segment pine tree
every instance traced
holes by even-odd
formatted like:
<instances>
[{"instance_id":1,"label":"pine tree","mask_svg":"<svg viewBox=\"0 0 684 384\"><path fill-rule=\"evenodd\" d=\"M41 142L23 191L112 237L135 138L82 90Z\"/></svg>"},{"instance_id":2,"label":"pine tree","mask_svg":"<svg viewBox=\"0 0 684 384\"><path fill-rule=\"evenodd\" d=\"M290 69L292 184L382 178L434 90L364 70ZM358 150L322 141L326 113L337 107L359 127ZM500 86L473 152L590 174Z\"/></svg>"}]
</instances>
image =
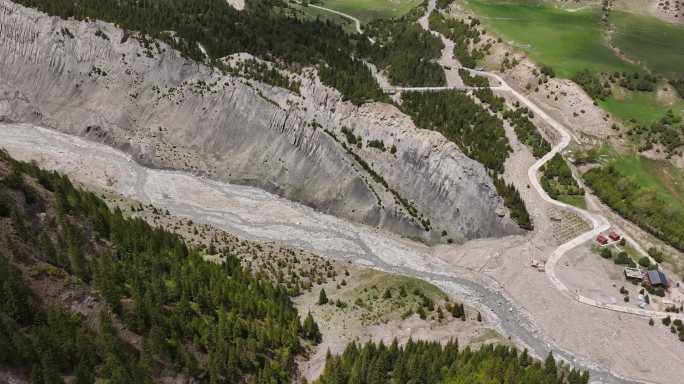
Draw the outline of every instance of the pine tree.
<instances>
[{"instance_id":1,"label":"pine tree","mask_svg":"<svg viewBox=\"0 0 684 384\"><path fill-rule=\"evenodd\" d=\"M325 290L322 288L319 294L318 305L323 305L328 303L329 301L326 294Z\"/></svg>"},{"instance_id":2,"label":"pine tree","mask_svg":"<svg viewBox=\"0 0 684 384\"><path fill-rule=\"evenodd\" d=\"M546 374L555 378L556 376L557 371L556 362L551 351L549 353L544 363L544 369Z\"/></svg>"},{"instance_id":3,"label":"pine tree","mask_svg":"<svg viewBox=\"0 0 684 384\"><path fill-rule=\"evenodd\" d=\"M310 312L309 311L303 325L303 329L305 337L306 338L316 343L320 342L322 338L320 331L317 324L314 320Z\"/></svg>"}]
</instances>

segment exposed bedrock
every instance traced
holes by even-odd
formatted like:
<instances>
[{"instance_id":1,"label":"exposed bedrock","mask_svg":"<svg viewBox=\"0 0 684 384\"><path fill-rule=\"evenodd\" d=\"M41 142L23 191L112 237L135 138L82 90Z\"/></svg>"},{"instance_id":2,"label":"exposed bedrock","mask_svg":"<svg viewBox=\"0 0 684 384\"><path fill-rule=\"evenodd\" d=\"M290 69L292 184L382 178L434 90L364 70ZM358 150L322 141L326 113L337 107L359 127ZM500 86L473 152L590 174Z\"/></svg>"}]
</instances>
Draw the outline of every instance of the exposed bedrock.
<instances>
[{"instance_id":1,"label":"exposed bedrock","mask_svg":"<svg viewBox=\"0 0 684 384\"><path fill-rule=\"evenodd\" d=\"M320 84L313 69L301 72L301 94L238 77L228 76L186 59L165 44L143 43L108 22L64 20L0 0L0 119L37 124L102 142L131 153L137 161L148 166L183 170L230 182L254 185L328 213L434 243L450 238L458 242L481 237L495 237L518 233L483 166L470 159L438 133L417 129L409 118L389 104L375 103L357 107L343 100L337 91ZM357 156L353 156L341 143L347 143L343 126L362 138L363 146L347 145ZM381 140L387 151L367 146L370 140ZM428 219L430 231L424 230ZM396 153L389 151L394 144Z\"/></svg>"}]
</instances>

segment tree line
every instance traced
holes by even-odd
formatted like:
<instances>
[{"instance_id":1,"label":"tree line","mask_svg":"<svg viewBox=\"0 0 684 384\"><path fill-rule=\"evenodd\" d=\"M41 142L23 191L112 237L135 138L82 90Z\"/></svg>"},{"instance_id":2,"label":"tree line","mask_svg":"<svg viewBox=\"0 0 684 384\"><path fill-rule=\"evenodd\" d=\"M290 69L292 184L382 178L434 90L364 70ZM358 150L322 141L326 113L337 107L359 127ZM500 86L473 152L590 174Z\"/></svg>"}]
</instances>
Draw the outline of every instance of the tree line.
<instances>
[{"instance_id":1,"label":"tree line","mask_svg":"<svg viewBox=\"0 0 684 384\"><path fill-rule=\"evenodd\" d=\"M374 384L397 383L436 384L460 384L469 383L478 384L511 383L540 384L587 384L590 376L585 372L558 365L550 354L543 363L529 357L527 351L519 352L512 347L485 345L476 351L467 347L461 350L455 340L442 345L436 342L415 341L409 340L405 346L399 346L395 339L390 345L367 343L363 345L351 343L340 356L328 355L324 371L317 384Z\"/></svg>"}]
</instances>

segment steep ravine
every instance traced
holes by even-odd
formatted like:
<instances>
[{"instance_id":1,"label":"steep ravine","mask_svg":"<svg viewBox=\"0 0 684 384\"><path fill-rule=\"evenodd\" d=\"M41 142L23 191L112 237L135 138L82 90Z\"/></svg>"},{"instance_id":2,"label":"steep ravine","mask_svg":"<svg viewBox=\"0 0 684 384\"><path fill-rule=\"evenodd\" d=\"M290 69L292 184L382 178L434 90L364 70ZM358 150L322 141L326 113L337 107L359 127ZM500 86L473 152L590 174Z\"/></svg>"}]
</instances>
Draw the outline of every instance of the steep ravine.
<instances>
[{"instance_id":1,"label":"steep ravine","mask_svg":"<svg viewBox=\"0 0 684 384\"><path fill-rule=\"evenodd\" d=\"M101 22L82 22L51 17L5 0L0 1L0 120L34 123L108 144L133 154L138 163L153 167L189 171L219 180L256 186L306 204L324 212L431 242L444 241L442 229L457 242L483 237L495 237L521 232L508 216L484 168L437 133L416 129L411 120L391 105L375 103L357 107L342 100L338 92L320 84L311 69L301 74L301 95L238 77L225 76L210 68L185 59L164 44L146 46L113 25ZM364 140L363 149L350 146L357 155L356 159L342 147L342 126L350 129ZM382 140L386 147L396 146L396 154L368 147L368 140ZM387 189L358 162L362 159L388 184ZM409 213L408 207L414 207L418 215L429 220L432 231L426 232L418 217ZM326 130L336 135L337 141Z\"/></svg>"}]
</instances>

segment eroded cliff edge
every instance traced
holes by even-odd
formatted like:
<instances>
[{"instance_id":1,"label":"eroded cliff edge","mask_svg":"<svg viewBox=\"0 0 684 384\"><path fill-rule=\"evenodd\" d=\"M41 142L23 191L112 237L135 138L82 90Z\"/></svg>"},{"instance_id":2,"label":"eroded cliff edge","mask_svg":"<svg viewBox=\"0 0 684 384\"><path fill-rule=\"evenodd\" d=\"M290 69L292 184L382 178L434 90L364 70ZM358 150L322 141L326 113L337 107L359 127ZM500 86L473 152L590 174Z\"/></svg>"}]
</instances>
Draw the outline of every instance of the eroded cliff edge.
<instances>
[{"instance_id":1,"label":"eroded cliff edge","mask_svg":"<svg viewBox=\"0 0 684 384\"><path fill-rule=\"evenodd\" d=\"M153 167L179 169L226 181L257 186L331 214L430 242L504 236L521 232L509 217L484 167L468 157L438 133L417 129L410 119L393 106L379 102L358 107L343 100L338 92L319 83L312 68L298 75L303 85L299 94L243 78L225 75L212 68L186 59L163 43L144 43L111 24L97 21L84 22L51 17L5 0L0 0L0 119L38 124L106 143L131 153L139 163ZM347 143L343 128L360 137L365 144L359 147ZM396 146L396 154L365 145L372 140L381 140L387 149Z\"/></svg>"}]
</instances>

